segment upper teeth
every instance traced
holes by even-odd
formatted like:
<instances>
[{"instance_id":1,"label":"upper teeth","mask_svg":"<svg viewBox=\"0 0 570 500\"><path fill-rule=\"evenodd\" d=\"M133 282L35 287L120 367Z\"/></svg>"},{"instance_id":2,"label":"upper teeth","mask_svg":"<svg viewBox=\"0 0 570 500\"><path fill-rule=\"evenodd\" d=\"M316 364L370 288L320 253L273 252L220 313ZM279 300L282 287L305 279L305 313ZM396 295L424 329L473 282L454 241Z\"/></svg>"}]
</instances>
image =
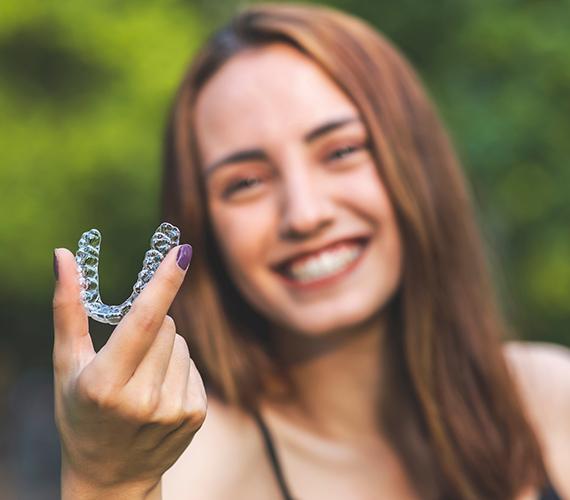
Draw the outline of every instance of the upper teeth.
<instances>
[{"instance_id":1,"label":"upper teeth","mask_svg":"<svg viewBox=\"0 0 570 500\"><path fill-rule=\"evenodd\" d=\"M360 245L354 244L352 245L324 251L313 257L292 263L288 268L288 272L292 278L302 281L308 281L320 278L336 273L345 268L359 256L362 250Z\"/></svg>"}]
</instances>

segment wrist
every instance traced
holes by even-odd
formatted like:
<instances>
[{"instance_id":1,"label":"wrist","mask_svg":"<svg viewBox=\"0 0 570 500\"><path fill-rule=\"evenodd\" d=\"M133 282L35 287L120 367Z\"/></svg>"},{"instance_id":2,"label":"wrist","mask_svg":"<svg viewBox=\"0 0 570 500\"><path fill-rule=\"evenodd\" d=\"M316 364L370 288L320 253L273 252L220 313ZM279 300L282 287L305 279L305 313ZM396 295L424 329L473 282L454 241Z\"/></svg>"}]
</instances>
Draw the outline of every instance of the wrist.
<instances>
[{"instance_id":1,"label":"wrist","mask_svg":"<svg viewBox=\"0 0 570 500\"><path fill-rule=\"evenodd\" d=\"M119 483L110 485L97 483L79 475L66 467L62 467L61 476L61 500L99 500L103 498L106 500L161 500L161 483L160 478L157 480L148 480L135 482Z\"/></svg>"}]
</instances>

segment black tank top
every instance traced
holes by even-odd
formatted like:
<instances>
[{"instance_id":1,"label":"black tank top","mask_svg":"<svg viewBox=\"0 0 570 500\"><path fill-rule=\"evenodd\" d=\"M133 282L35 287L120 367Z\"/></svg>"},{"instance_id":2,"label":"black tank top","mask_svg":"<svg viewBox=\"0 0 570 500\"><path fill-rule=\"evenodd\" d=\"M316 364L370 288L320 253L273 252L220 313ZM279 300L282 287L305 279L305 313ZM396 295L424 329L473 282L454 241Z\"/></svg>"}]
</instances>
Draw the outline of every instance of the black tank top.
<instances>
[{"instance_id":1,"label":"black tank top","mask_svg":"<svg viewBox=\"0 0 570 500\"><path fill-rule=\"evenodd\" d=\"M283 500L294 500L294 498L291 494L286 482L283 471L280 464L275 446L270 432L265 422L259 414L254 412L253 416L259 428L263 438L265 449L269 459L277 482L282 495ZM562 500L552 485L548 484L540 493L539 500Z\"/></svg>"}]
</instances>

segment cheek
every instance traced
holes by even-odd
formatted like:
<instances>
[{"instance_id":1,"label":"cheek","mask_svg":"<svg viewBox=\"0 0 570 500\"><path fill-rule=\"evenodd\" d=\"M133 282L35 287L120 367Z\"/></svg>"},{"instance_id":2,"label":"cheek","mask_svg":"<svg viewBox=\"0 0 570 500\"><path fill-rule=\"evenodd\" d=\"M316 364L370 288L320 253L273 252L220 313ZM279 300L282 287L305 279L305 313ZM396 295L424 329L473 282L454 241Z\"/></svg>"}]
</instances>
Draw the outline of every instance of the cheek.
<instances>
[{"instance_id":1,"label":"cheek","mask_svg":"<svg viewBox=\"0 0 570 500\"><path fill-rule=\"evenodd\" d=\"M261 206L254 204L227 207L222 205L218 206L214 204L211 208L212 219L217 240L223 254L229 270L234 276L241 275L247 275L251 266L263 259L268 249L268 239L271 234L272 226L272 212L268 206Z\"/></svg>"},{"instance_id":2,"label":"cheek","mask_svg":"<svg viewBox=\"0 0 570 500\"><path fill-rule=\"evenodd\" d=\"M341 195L356 209L369 219L376 221L382 220L385 225L391 226L395 225L392 206L387 192L381 179L373 163L353 172L344 178L342 184Z\"/></svg>"},{"instance_id":3,"label":"cheek","mask_svg":"<svg viewBox=\"0 0 570 500\"><path fill-rule=\"evenodd\" d=\"M392 279L398 281L401 273L402 255L402 249L400 233L397 223L393 206L386 189L373 163L369 168L363 169L346 181L344 192L350 197L348 203L374 226L378 230L380 250L385 260L384 265L390 269ZM354 193L359 194L354 197Z\"/></svg>"}]
</instances>

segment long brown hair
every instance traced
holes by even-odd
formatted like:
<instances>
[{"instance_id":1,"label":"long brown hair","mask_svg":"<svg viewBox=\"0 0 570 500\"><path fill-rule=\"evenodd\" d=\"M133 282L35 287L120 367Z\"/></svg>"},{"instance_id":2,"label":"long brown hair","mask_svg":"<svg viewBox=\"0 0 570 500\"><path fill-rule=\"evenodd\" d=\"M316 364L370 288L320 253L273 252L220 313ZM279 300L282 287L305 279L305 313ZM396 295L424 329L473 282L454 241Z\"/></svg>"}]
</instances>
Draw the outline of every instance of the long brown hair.
<instances>
[{"instance_id":1,"label":"long brown hair","mask_svg":"<svg viewBox=\"0 0 570 500\"><path fill-rule=\"evenodd\" d=\"M308 4L256 4L238 12L227 25L212 35L194 59L183 80L172 108L166 136L166 156L162 196L163 218L180 226L184 239L194 246L194 261L189 276L172 309L180 332L188 337L193 356L211 391L226 401L251 411L262 394L267 394L268 374L279 373L277 358L265 334L267 321L253 310L233 286L217 248L210 222L192 120L197 96L212 75L232 57L245 50L277 42L290 44L318 64L357 106L367 127L378 171L393 204L402 238L404 253L402 283L389 305L390 329L379 361L385 371L378 425L394 445L421 499L511 499L525 486L542 484L546 477L538 441L527 420L503 355L501 341L509 333L498 308L470 194L448 135L418 76L402 54L381 34L364 21L331 8Z\"/></svg>"}]
</instances>

